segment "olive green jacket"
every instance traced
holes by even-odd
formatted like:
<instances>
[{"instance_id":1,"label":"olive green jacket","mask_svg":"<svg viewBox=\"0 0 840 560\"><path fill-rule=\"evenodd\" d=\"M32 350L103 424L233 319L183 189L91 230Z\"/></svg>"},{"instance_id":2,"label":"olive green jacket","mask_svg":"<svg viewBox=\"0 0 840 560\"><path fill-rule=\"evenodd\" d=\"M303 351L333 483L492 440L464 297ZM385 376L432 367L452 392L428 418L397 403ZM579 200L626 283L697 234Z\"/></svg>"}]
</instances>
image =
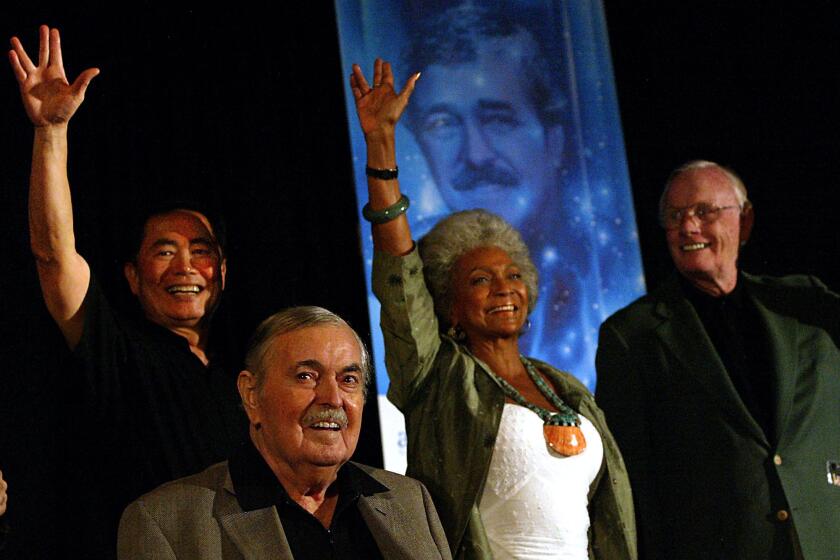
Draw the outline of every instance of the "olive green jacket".
<instances>
[{"instance_id":1,"label":"olive green jacket","mask_svg":"<svg viewBox=\"0 0 840 560\"><path fill-rule=\"evenodd\" d=\"M404 257L395 257L382 253L374 255L373 288L382 306L381 325L386 347L386 364L390 379L389 398L405 415L408 440L408 475L421 480L431 492L455 559L492 559L479 511L478 503L488 471L505 401L502 390L487 372L489 368L453 339L440 335L432 300L424 281L421 261L416 250ZM589 491L590 539L590 558L614 560L636 559L636 539L633 503L626 470L617 446L593 397L579 381L547 364L534 360L535 365L550 377L558 393L571 407L591 420L603 439L605 464Z\"/></svg>"}]
</instances>

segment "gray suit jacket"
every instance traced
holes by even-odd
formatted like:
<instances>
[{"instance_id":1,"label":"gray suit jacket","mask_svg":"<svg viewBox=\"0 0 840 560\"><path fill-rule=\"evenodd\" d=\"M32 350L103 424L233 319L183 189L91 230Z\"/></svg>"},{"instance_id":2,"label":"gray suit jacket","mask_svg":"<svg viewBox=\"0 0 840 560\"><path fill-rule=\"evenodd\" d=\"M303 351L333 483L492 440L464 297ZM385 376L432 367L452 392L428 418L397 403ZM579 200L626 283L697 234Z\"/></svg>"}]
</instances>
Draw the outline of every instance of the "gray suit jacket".
<instances>
[{"instance_id":1,"label":"gray suit jacket","mask_svg":"<svg viewBox=\"0 0 840 560\"><path fill-rule=\"evenodd\" d=\"M293 559L275 507L243 512L237 500L226 461L212 466L201 473L168 483L143 496L128 506L121 519L118 538L118 558L123 559L153 558L158 559ZM358 507L385 559L451 559L449 548L432 501L425 487L416 480L375 468L356 464L388 489L388 491L359 497Z\"/></svg>"},{"instance_id":2,"label":"gray suit jacket","mask_svg":"<svg viewBox=\"0 0 840 560\"><path fill-rule=\"evenodd\" d=\"M641 542L640 559L767 559L774 536L794 525L805 559L835 560L840 557L840 487L827 483L826 462L840 460L840 298L814 278L799 276L776 278L743 276L747 295L755 306L770 343L775 395L775 440L770 442L742 401L695 310L682 293L676 278L610 317L601 327L597 360L598 386L596 396L623 454L633 488Z\"/></svg>"}]
</instances>

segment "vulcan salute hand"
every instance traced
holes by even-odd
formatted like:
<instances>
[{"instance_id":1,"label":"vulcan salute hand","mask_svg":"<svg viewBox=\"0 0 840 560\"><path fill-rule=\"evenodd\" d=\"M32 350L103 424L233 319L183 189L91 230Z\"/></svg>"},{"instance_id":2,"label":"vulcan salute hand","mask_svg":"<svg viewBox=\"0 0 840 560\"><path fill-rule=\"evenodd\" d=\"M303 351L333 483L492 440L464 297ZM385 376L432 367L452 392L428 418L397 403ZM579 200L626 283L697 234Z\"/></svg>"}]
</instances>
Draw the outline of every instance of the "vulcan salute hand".
<instances>
[{"instance_id":1,"label":"vulcan salute hand","mask_svg":"<svg viewBox=\"0 0 840 560\"><path fill-rule=\"evenodd\" d=\"M7 496L7 489L8 485L4 479L3 481L2 471L0 471L0 516L2 516L6 511L8 497Z\"/></svg>"},{"instance_id":2,"label":"vulcan salute hand","mask_svg":"<svg viewBox=\"0 0 840 560\"><path fill-rule=\"evenodd\" d=\"M415 73L407 81L401 93L394 91L394 78L390 63L378 58L374 62L373 87L369 85L359 65L354 64L350 82L356 105L359 120L365 139L367 156L366 163L369 168L381 170L396 170L395 126L406 107L420 73ZM374 246L379 250L395 255L404 255L411 251L413 244L410 229L403 208L401 215L384 223L375 224L372 228ZM384 179L368 174L369 207L375 211L388 208L402 200L397 178Z\"/></svg>"},{"instance_id":3,"label":"vulcan salute hand","mask_svg":"<svg viewBox=\"0 0 840 560\"><path fill-rule=\"evenodd\" d=\"M9 53L9 59L19 85L24 107L32 123L37 127L57 125L66 125L83 101L86 89L90 82L100 71L96 68L91 68L82 72L71 85L67 79L63 65L59 31L43 25L40 28L40 43L37 67L33 63L16 36L11 39L12 49Z\"/></svg>"},{"instance_id":4,"label":"vulcan salute hand","mask_svg":"<svg viewBox=\"0 0 840 560\"><path fill-rule=\"evenodd\" d=\"M398 94L394 88L394 78L390 63L377 58L374 64L373 87L369 85L359 65L354 64L350 80L351 88L355 99L357 112L362 129L366 137L382 133L387 134L392 133L396 124L404 110L413 91L420 74L416 73L408 79L402 91Z\"/></svg>"},{"instance_id":5,"label":"vulcan salute hand","mask_svg":"<svg viewBox=\"0 0 840 560\"><path fill-rule=\"evenodd\" d=\"M83 101L88 84L100 71L94 67L83 71L71 85L64 71L59 31L43 25L39 29L40 41L37 67L30 59L17 37L12 37L8 57L18 83L25 110L34 126L32 160L29 190L29 224L31 248L36 262L44 300L51 315L58 325L71 349L75 348L81 337L84 321L83 302L89 286L90 272L88 264L76 250L71 196L67 170L68 144L68 123Z\"/></svg>"}]
</instances>

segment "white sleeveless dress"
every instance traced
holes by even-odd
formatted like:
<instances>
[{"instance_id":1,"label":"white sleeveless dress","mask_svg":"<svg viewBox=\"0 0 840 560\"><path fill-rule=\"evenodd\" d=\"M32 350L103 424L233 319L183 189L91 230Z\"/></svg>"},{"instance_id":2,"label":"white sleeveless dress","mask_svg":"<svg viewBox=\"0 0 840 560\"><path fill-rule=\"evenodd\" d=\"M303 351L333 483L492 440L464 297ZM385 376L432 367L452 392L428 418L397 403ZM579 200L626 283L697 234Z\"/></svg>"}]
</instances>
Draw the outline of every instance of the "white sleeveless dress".
<instances>
[{"instance_id":1,"label":"white sleeveless dress","mask_svg":"<svg viewBox=\"0 0 840 560\"><path fill-rule=\"evenodd\" d=\"M603 444L599 434L590 421L581 415L581 427L587 446L582 454L566 457L555 453L547 446L543 434L543 421L533 412L519 405L506 402L504 409L479 509L494 560L544 560L549 559L588 560L588 492L601 467L603 459Z\"/></svg>"}]
</instances>

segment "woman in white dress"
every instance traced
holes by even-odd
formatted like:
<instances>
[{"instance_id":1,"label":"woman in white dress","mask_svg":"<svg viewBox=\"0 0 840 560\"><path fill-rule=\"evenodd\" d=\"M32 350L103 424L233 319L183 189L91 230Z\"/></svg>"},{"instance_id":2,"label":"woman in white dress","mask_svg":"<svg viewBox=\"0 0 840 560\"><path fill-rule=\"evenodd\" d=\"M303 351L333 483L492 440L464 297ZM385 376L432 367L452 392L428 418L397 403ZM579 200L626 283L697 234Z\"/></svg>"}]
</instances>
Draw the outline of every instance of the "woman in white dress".
<instances>
[{"instance_id":1,"label":"woman in white dress","mask_svg":"<svg viewBox=\"0 0 840 560\"><path fill-rule=\"evenodd\" d=\"M408 474L423 481L432 493L455 558L503 558L636 559L636 533L629 483L619 451L590 392L572 376L519 353L519 339L537 295L537 274L519 234L499 217L481 210L457 213L441 221L415 247L405 214L410 201L398 189L394 128L420 75L411 76L401 93L395 91L390 64L377 59L371 85L356 65L350 80L367 146L369 201L362 214L371 222L375 249L373 287L382 305L381 323L386 347L386 361L390 382L388 397L405 414L408 440Z\"/></svg>"}]
</instances>

